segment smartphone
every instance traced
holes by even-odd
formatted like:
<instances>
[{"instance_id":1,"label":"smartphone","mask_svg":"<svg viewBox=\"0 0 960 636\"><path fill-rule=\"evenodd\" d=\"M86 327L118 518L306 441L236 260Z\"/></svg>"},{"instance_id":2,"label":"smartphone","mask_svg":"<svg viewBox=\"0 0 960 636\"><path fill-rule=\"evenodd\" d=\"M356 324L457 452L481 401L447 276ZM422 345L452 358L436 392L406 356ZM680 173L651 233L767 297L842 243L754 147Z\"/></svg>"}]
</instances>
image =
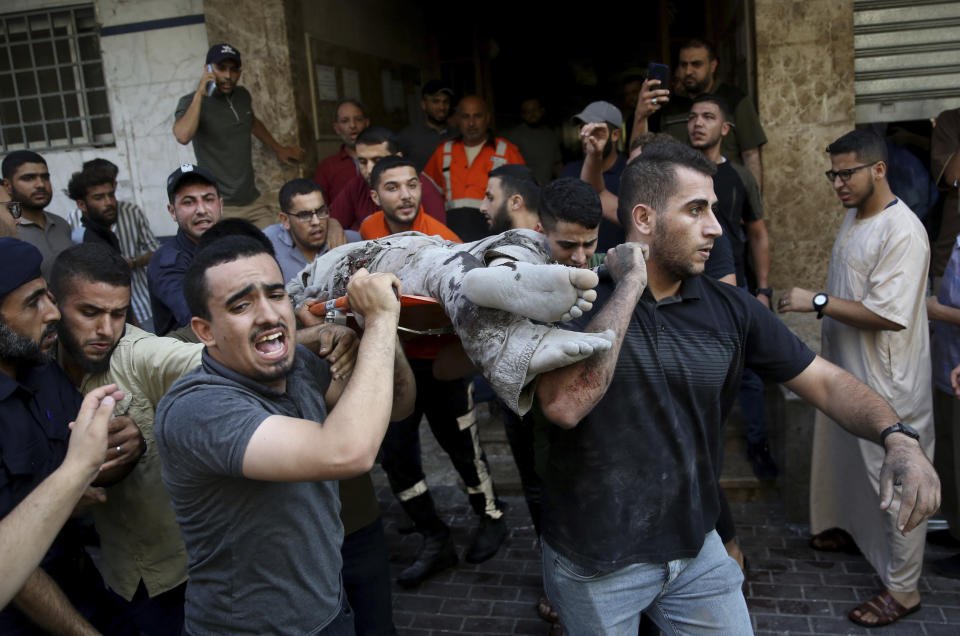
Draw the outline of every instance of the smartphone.
<instances>
[{"instance_id":1,"label":"smartphone","mask_svg":"<svg viewBox=\"0 0 960 636\"><path fill-rule=\"evenodd\" d=\"M660 81L659 89L669 89L669 66L660 63L652 62L648 64L647 79L656 79Z\"/></svg>"},{"instance_id":2,"label":"smartphone","mask_svg":"<svg viewBox=\"0 0 960 636\"><path fill-rule=\"evenodd\" d=\"M207 90L207 96L212 96L216 88L216 82L209 82ZM207 63L207 71L212 73L212 65Z\"/></svg>"}]
</instances>

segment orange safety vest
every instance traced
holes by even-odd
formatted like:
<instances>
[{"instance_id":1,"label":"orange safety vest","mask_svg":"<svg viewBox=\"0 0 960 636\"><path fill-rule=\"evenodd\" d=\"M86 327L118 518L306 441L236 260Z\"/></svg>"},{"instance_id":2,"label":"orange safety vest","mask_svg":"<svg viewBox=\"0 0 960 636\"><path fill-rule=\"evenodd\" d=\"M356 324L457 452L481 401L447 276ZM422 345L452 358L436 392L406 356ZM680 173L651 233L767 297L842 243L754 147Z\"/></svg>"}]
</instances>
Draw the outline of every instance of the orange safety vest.
<instances>
[{"instance_id":1,"label":"orange safety vest","mask_svg":"<svg viewBox=\"0 0 960 636\"><path fill-rule=\"evenodd\" d=\"M495 137L493 143L486 143L471 165L466 165L466 155L462 140L449 140L443 143L425 169L425 173L437 180L435 161L436 155L441 154L440 167L447 210L459 208L480 208L485 193L488 174L491 170L506 164L526 164L516 146L503 138ZM458 144L459 152L454 156L454 147Z\"/></svg>"}]
</instances>

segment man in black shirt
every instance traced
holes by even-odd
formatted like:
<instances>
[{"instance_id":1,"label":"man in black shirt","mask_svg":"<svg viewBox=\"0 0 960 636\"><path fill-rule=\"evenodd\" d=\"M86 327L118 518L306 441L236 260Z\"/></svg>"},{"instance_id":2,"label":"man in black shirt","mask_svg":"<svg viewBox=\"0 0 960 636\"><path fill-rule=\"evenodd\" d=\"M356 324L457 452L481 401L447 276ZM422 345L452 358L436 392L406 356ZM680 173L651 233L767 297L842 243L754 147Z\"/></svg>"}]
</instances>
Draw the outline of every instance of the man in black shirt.
<instances>
[{"instance_id":1,"label":"man in black shirt","mask_svg":"<svg viewBox=\"0 0 960 636\"><path fill-rule=\"evenodd\" d=\"M610 251L605 262L613 281L601 281L594 312L575 321L587 332L616 331L614 347L573 365L541 375L537 391L545 416L554 423L545 465L542 519L545 588L569 634L636 633L640 613L645 610L664 630L709 625L721 633L751 633L751 624L741 589L743 577L735 562L728 558L716 533L723 421L736 394L741 371L746 364L804 397L854 434L877 442L898 417L881 398L846 372L816 356L745 291L700 276L720 227L711 209L717 202L711 177L716 166L693 149L677 145L653 146L626 168L621 183L619 215L629 241ZM895 482L903 484L905 502L898 518L904 533L911 530L939 506L939 481L916 441L906 435L890 435L886 441L886 456L881 474L881 507L889 507Z\"/></svg>"}]
</instances>

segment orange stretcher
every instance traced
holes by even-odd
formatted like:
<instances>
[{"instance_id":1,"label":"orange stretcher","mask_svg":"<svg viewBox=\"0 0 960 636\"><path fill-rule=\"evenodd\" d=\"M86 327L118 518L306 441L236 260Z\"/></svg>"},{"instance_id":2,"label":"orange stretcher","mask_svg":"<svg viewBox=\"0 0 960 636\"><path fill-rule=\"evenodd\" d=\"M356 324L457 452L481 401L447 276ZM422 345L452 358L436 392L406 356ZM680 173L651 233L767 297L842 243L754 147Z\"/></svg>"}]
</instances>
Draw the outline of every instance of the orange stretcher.
<instances>
[{"instance_id":1,"label":"orange stretcher","mask_svg":"<svg viewBox=\"0 0 960 636\"><path fill-rule=\"evenodd\" d=\"M405 294L400 294L401 311L399 321L398 331L411 335L441 335L453 333L452 324L437 300L431 297ZM326 321L345 325L347 321L351 317L348 296L341 297L322 302L315 303L308 308L313 315L324 317Z\"/></svg>"}]
</instances>

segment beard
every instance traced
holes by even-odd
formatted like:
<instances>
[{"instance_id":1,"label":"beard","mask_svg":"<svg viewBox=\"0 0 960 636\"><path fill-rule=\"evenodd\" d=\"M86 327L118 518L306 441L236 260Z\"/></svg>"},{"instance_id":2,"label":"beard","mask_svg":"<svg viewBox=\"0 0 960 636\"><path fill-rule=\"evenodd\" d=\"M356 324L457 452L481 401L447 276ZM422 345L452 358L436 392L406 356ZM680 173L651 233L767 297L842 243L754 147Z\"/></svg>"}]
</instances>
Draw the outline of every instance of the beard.
<instances>
[{"instance_id":1,"label":"beard","mask_svg":"<svg viewBox=\"0 0 960 636\"><path fill-rule=\"evenodd\" d=\"M54 356L52 351L43 351L39 342L23 337L6 324L0 320L0 359L11 362L17 366L39 366L53 361ZM50 323L41 334L41 342L57 331L57 323Z\"/></svg>"},{"instance_id":2,"label":"beard","mask_svg":"<svg viewBox=\"0 0 960 636\"><path fill-rule=\"evenodd\" d=\"M702 268L699 272L695 265L690 262L689 256L684 254L684 250L678 241L671 237L662 223L657 223L654 228L654 234L650 252L655 253L658 266L673 280L684 281L703 272Z\"/></svg>"},{"instance_id":3,"label":"beard","mask_svg":"<svg viewBox=\"0 0 960 636\"><path fill-rule=\"evenodd\" d=\"M491 220L491 226L490 230L492 234L500 234L508 230L512 229L512 222L509 213L506 209L506 205L502 204L493 214Z\"/></svg>"},{"instance_id":4,"label":"beard","mask_svg":"<svg viewBox=\"0 0 960 636\"><path fill-rule=\"evenodd\" d=\"M58 338L64 349L71 357L76 364L87 374L93 374L106 372L109 368L112 355L118 343L114 343L112 347L102 359L92 358L84 354L82 346L79 342L65 326L61 323L57 330L58 334Z\"/></svg>"}]
</instances>

